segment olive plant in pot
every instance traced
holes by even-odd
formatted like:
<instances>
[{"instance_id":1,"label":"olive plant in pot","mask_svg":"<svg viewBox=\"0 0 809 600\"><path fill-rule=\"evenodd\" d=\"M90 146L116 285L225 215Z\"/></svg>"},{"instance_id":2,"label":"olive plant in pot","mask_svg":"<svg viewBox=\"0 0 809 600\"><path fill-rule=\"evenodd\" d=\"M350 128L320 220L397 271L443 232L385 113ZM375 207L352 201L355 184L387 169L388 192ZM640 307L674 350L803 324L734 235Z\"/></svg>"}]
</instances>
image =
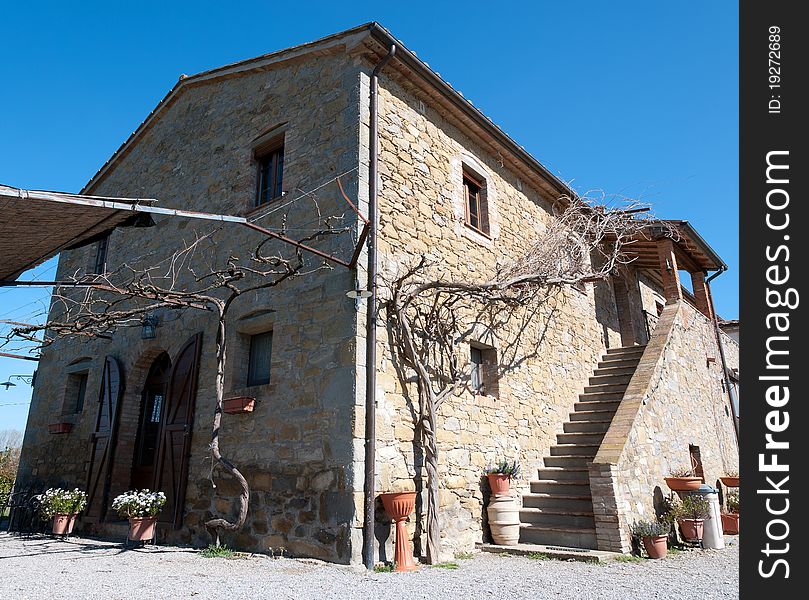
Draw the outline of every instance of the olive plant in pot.
<instances>
[{"instance_id":1,"label":"olive plant in pot","mask_svg":"<svg viewBox=\"0 0 809 600\"><path fill-rule=\"evenodd\" d=\"M128 518L130 526L127 541L140 541L153 540L155 536L155 526L158 513L167 500L164 492L155 492L145 489L128 491L118 496L113 500L112 507L122 517Z\"/></svg>"},{"instance_id":2,"label":"olive plant in pot","mask_svg":"<svg viewBox=\"0 0 809 600\"><path fill-rule=\"evenodd\" d=\"M684 539L688 541L697 542L701 541L703 537L704 525L704 521L710 517L710 506L708 501L704 496L697 494L690 494L685 496L679 504L673 509L673 514L680 526Z\"/></svg>"},{"instance_id":3,"label":"olive plant in pot","mask_svg":"<svg viewBox=\"0 0 809 600\"><path fill-rule=\"evenodd\" d=\"M676 492L687 491L697 491L702 484L702 479L694 474L693 469L676 469L671 471L670 476L664 478L667 485L671 490Z\"/></svg>"},{"instance_id":4,"label":"olive plant in pot","mask_svg":"<svg viewBox=\"0 0 809 600\"><path fill-rule=\"evenodd\" d=\"M732 535L739 534L739 527L740 505L739 494L738 490L728 491L725 497L725 510L721 516L723 533Z\"/></svg>"},{"instance_id":5,"label":"olive plant in pot","mask_svg":"<svg viewBox=\"0 0 809 600\"><path fill-rule=\"evenodd\" d=\"M670 524L657 521L636 521L630 528L632 535L641 540L649 558L654 559L664 558L667 553L667 539L670 528Z\"/></svg>"},{"instance_id":6,"label":"olive plant in pot","mask_svg":"<svg viewBox=\"0 0 809 600\"><path fill-rule=\"evenodd\" d=\"M87 497L86 493L77 488L70 490L59 488L50 488L37 497L40 503L40 513L44 519L53 519L52 532L56 535L67 536L72 532L76 517L86 507Z\"/></svg>"},{"instance_id":7,"label":"olive plant in pot","mask_svg":"<svg viewBox=\"0 0 809 600\"><path fill-rule=\"evenodd\" d=\"M520 466L516 459L510 462L505 459L500 461L495 465L490 465L483 471L487 477L493 495L506 495L509 493L510 481L518 476L520 470Z\"/></svg>"}]
</instances>

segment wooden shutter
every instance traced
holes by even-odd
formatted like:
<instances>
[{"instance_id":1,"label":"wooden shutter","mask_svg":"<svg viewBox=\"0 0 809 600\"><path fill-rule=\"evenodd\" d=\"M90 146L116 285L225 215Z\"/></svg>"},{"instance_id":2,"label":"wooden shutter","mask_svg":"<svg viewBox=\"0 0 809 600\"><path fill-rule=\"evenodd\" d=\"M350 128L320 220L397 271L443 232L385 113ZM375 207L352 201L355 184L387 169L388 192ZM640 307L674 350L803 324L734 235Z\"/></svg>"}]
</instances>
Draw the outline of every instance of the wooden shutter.
<instances>
[{"instance_id":1,"label":"wooden shutter","mask_svg":"<svg viewBox=\"0 0 809 600\"><path fill-rule=\"evenodd\" d=\"M104 519L108 508L108 500L114 455L117 438L119 414L119 403L124 390L123 374L118 362L113 356L107 356L104 361L95 430L90 439L90 455L87 485L88 500L83 519L89 522L98 522Z\"/></svg>"},{"instance_id":2,"label":"wooden shutter","mask_svg":"<svg viewBox=\"0 0 809 600\"><path fill-rule=\"evenodd\" d=\"M167 502L159 516L160 522L173 523L176 529L182 523L185 494L188 475L188 465L199 368L202 334L198 333L186 342L173 362L162 418L162 425L154 489L166 493Z\"/></svg>"}]
</instances>

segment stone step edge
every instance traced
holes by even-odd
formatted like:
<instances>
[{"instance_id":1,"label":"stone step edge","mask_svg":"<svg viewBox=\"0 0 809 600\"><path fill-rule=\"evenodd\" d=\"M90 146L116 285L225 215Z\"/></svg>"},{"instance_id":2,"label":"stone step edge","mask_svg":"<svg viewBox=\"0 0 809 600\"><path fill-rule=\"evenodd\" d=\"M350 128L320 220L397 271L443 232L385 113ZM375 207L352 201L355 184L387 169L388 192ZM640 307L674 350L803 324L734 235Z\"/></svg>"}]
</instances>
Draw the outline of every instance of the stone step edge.
<instances>
[{"instance_id":1,"label":"stone step edge","mask_svg":"<svg viewBox=\"0 0 809 600\"><path fill-rule=\"evenodd\" d=\"M562 509L529 507L520 508L520 512L527 512L542 515L546 514L570 516L576 516L593 517L594 513L591 511L574 511Z\"/></svg>"},{"instance_id":2,"label":"stone step edge","mask_svg":"<svg viewBox=\"0 0 809 600\"><path fill-rule=\"evenodd\" d=\"M483 543L477 542L475 547L483 552L506 554L511 554L519 556L526 556L530 554L545 554L553 559L562 560L570 560L591 563L598 563L609 562L622 555L618 553L587 549L583 549L570 547L523 543L511 546Z\"/></svg>"},{"instance_id":3,"label":"stone step edge","mask_svg":"<svg viewBox=\"0 0 809 600\"><path fill-rule=\"evenodd\" d=\"M582 534L591 534L595 535L596 531L595 527L580 527L568 526L520 523L520 529L543 531L551 531L567 533Z\"/></svg>"}]
</instances>

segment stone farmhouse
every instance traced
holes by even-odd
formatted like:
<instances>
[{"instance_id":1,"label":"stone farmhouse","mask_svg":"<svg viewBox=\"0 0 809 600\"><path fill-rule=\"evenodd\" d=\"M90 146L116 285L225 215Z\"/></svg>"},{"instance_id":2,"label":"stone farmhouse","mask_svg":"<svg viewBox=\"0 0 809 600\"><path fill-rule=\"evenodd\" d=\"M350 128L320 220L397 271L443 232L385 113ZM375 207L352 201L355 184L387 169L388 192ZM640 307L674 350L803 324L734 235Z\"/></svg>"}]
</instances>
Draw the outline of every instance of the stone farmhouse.
<instances>
[{"instance_id":1,"label":"stone farmhouse","mask_svg":"<svg viewBox=\"0 0 809 600\"><path fill-rule=\"evenodd\" d=\"M281 213L271 209L340 175L346 196L356 200L359 213L368 215L372 71L396 44L396 53L378 74L378 263L381 277L389 277L426 252L438 257L455 278L477 278L493 271L498 260L518 255L530 242L531 224L553 220L555 202L573 192L381 26L373 23L308 43L181 79L83 189L82 194L155 198L165 207L260 218L263 228L281 227ZM520 336L524 361L501 370L504 351L484 335L467 349L476 387L446 402L439 415L440 497L444 552L451 554L486 540L484 467L500 458L519 458L524 476L514 484L522 499L521 542L627 552L630 544L628 524L654 514L654 495L668 492L662 479L674 468L694 466L709 484L738 467L738 448L726 373L738 368L738 345L718 329L707 276L727 267L687 221L675 221L678 237L649 235L632 246L634 261L609 280L564 289L548 317ZM366 314L364 301L346 298L346 292L366 285L366 248L355 269L334 267L242 299L233 313L225 397L255 397L253 413L223 415L222 450L245 474L252 488L246 526L224 541L240 549L263 552L283 548L290 554L346 563L361 562L366 435ZM108 505L116 494L135 487L165 490L169 497L158 533L168 543L207 545L211 538L203 523L214 514L229 515L239 488L225 476L211 489L208 443L215 400L213 389L215 318L202 310L157 313L152 337L138 326L119 328L110 339L61 338L42 351L19 468L22 485L75 485L88 489L92 501L76 527L88 534L113 535L122 525ZM401 379L384 324L379 320L376 350L375 487L378 492L415 486L420 473L407 382ZM117 228L98 242L60 254L57 280L171 252L198 226L188 220L156 216L152 228ZM213 251L223 257L254 248L261 235L246 228L232 229ZM285 213L289 225L304 222L313 206L298 202ZM391 541L381 509L375 526L381 553ZM319 196L322 209L343 200L334 187ZM363 223L356 212L345 213L357 236ZM344 241L322 244L324 252L345 252ZM690 273L690 291L679 278Z\"/></svg>"}]
</instances>

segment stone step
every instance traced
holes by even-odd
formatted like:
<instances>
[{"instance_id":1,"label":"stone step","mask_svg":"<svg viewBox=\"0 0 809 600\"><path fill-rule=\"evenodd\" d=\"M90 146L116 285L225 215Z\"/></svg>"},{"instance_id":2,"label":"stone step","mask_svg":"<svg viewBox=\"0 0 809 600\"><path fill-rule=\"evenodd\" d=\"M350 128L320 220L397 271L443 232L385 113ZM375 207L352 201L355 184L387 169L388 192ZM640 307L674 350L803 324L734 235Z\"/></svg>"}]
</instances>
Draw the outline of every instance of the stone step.
<instances>
[{"instance_id":1,"label":"stone step","mask_svg":"<svg viewBox=\"0 0 809 600\"><path fill-rule=\"evenodd\" d=\"M544 466L548 468L568 468L587 467L588 463L592 462L592 458L587 456L567 455L562 455L558 456L547 456L543 458Z\"/></svg>"},{"instance_id":2,"label":"stone step","mask_svg":"<svg viewBox=\"0 0 809 600\"><path fill-rule=\"evenodd\" d=\"M610 375L623 376L628 375L631 377L635 372L637 365L633 365L629 366L618 366L598 367L594 372L594 376L605 376Z\"/></svg>"},{"instance_id":3,"label":"stone step","mask_svg":"<svg viewBox=\"0 0 809 600\"><path fill-rule=\"evenodd\" d=\"M550 452L552 456L571 455L595 457L600 444L584 445L586 444L558 444L550 447Z\"/></svg>"},{"instance_id":4,"label":"stone step","mask_svg":"<svg viewBox=\"0 0 809 600\"><path fill-rule=\"evenodd\" d=\"M587 527L570 527L522 524L520 528L520 543L540 544L593 549L597 548L595 528Z\"/></svg>"},{"instance_id":5,"label":"stone step","mask_svg":"<svg viewBox=\"0 0 809 600\"><path fill-rule=\"evenodd\" d=\"M587 466L571 466L561 467L544 467L538 469L538 476L540 480L589 480L589 472Z\"/></svg>"},{"instance_id":6,"label":"stone step","mask_svg":"<svg viewBox=\"0 0 809 600\"><path fill-rule=\"evenodd\" d=\"M530 489L531 493L541 493L570 495L586 495L590 493L590 486L589 477L581 480L538 480L530 482Z\"/></svg>"},{"instance_id":7,"label":"stone step","mask_svg":"<svg viewBox=\"0 0 809 600\"><path fill-rule=\"evenodd\" d=\"M590 386L603 385L628 385L633 374L609 374L607 375L595 375L589 378L588 382Z\"/></svg>"},{"instance_id":8,"label":"stone step","mask_svg":"<svg viewBox=\"0 0 809 600\"><path fill-rule=\"evenodd\" d=\"M623 398L624 392L607 392L601 391L599 392L581 393L578 397L578 402L601 401L619 401Z\"/></svg>"},{"instance_id":9,"label":"stone step","mask_svg":"<svg viewBox=\"0 0 809 600\"><path fill-rule=\"evenodd\" d=\"M555 494L539 493L527 493L522 495L523 508L530 508L553 509L571 511L593 511L593 506L592 497L588 495Z\"/></svg>"},{"instance_id":10,"label":"stone step","mask_svg":"<svg viewBox=\"0 0 809 600\"><path fill-rule=\"evenodd\" d=\"M557 442L560 444L585 444L589 445L593 444L599 446L604 436L604 432L576 432L574 433L563 433L557 434Z\"/></svg>"},{"instance_id":11,"label":"stone step","mask_svg":"<svg viewBox=\"0 0 809 600\"><path fill-rule=\"evenodd\" d=\"M592 421L596 422L605 420L610 422L615 413L615 409L607 409L589 410L588 403L585 403L585 409L577 412L569 413L569 422L588 422Z\"/></svg>"},{"instance_id":12,"label":"stone step","mask_svg":"<svg viewBox=\"0 0 809 600\"><path fill-rule=\"evenodd\" d=\"M623 395L627 387L627 383L621 383L619 384L605 384L589 385L584 388L584 394L597 393L614 393Z\"/></svg>"},{"instance_id":13,"label":"stone step","mask_svg":"<svg viewBox=\"0 0 809 600\"><path fill-rule=\"evenodd\" d=\"M611 423L611 419L604 419L600 420L594 419L583 421L571 421L564 423L563 428L565 433L606 433ZM611 412L609 416L613 416Z\"/></svg>"},{"instance_id":14,"label":"stone step","mask_svg":"<svg viewBox=\"0 0 809 600\"><path fill-rule=\"evenodd\" d=\"M579 412L581 411L588 412L595 410L606 411L610 411L614 414L620 405L621 399L614 399L616 400L598 401L585 401L574 403L574 411Z\"/></svg>"},{"instance_id":15,"label":"stone step","mask_svg":"<svg viewBox=\"0 0 809 600\"><path fill-rule=\"evenodd\" d=\"M632 345L634 346L629 346L610 348L606 351L606 356L618 355L623 354L642 354L645 349L646 345Z\"/></svg>"},{"instance_id":16,"label":"stone step","mask_svg":"<svg viewBox=\"0 0 809 600\"><path fill-rule=\"evenodd\" d=\"M580 527L593 528L595 527L593 511L570 511L562 509L532 508L524 508L520 510L520 519L521 523L570 527Z\"/></svg>"}]
</instances>

